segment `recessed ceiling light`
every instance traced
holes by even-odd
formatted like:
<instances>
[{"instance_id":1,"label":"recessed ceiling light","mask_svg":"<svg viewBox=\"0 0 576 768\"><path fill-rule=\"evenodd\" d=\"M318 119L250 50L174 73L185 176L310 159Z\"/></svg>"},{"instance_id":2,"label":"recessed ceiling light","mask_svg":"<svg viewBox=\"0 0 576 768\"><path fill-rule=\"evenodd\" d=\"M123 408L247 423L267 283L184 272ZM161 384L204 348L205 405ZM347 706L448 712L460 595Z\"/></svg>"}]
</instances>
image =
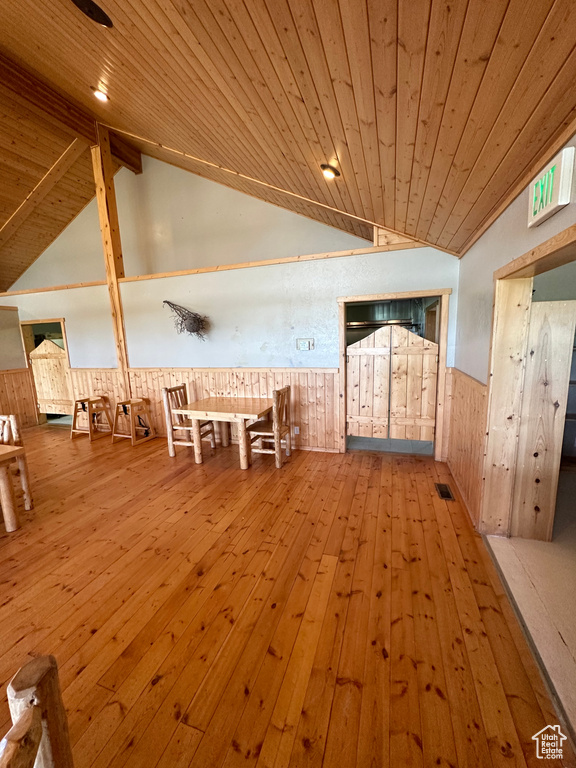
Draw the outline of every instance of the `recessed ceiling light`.
<instances>
[{"instance_id":1,"label":"recessed ceiling light","mask_svg":"<svg viewBox=\"0 0 576 768\"><path fill-rule=\"evenodd\" d=\"M108 95L102 90L93 86L91 86L93 92L95 97L102 102L107 102L109 99Z\"/></svg>"},{"instance_id":2,"label":"recessed ceiling light","mask_svg":"<svg viewBox=\"0 0 576 768\"><path fill-rule=\"evenodd\" d=\"M341 175L337 168L331 165L327 164L321 164L321 169L325 178L331 180Z\"/></svg>"},{"instance_id":3,"label":"recessed ceiling light","mask_svg":"<svg viewBox=\"0 0 576 768\"><path fill-rule=\"evenodd\" d=\"M103 26L109 28L113 28L113 22L103 9L98 6L93 0L72 0L73 4L90 19Z\"/></svg>"}]
</instances>

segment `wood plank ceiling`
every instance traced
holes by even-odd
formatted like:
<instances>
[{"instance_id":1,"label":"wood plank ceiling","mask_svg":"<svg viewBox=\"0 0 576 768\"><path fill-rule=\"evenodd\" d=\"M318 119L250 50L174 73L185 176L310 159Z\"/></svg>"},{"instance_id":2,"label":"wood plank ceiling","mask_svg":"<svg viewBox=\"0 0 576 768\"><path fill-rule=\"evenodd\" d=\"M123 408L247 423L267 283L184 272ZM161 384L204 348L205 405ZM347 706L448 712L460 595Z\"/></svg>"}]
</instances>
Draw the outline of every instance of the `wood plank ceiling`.
<instances>
[{"instance_id":1,"label":"wood plank ceiling","mask_svg":"<svg viewBox=\"0 0 576 768\"><path fill-rule=\"evenodd\" d=\"M576 116L576 5L572 0L198 0L100 0L115 24L111 30L91 22L68 0L44 4L29 0L2 0L0 52L96 119L130 136L131 143L145 153L266 200L369 239L372 223L462 255L544 162L549 151L570 136ZM7 177L14 196L2 194L2 216L32 180L14 170ZM41 135L45 168L62 147ZM320 163L336 164L342 176L328 183L319 172ZM103 86L111 99L103 105L95 100L90 86ZM2 127L0 157L6 150L6 127Z\"/></svg>"}]
</instances>

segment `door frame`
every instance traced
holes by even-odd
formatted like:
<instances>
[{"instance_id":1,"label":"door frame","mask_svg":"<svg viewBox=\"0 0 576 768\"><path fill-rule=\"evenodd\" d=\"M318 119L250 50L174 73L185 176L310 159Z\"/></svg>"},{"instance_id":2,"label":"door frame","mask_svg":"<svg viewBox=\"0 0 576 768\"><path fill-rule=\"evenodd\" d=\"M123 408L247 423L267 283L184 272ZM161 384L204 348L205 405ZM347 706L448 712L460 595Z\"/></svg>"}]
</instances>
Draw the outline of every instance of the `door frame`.
<instances>
[{"instance_id":1,"label":"door frame","mask_svg":"<svg viewBox=\"0 0 576 768\"><path fill-rule=\"evenodd\" d=\"M48 323L60 323L62 331L64 346L68 361L68 365L70 366L70 361L65 324L65 318L52 318L48 319L20 320L19 323L23 347L26 358L26 364L28 368L31 368L26 349L22 332L22 326L47 324Z\"/></svg>"},{"instance_id":2,"label":"door frame","mask_svg":"<svg viewBox=\"0 0 576 768\"><path fill-rule=\"evenodd\" d=\"M70 360L68 346L65 323L65 318L59 318L40 319L26 320L19 320L19 325L22 344L25 355L27 369L29 370L34 392L35 402L38 423L42 424L46 422L46 414L39 410L37 390L33 371L26 348L22 327L30 325L39 325L47 323L60 323L62 331L62 335L69 368L70 368Z\"/></svg>"},{"instance_id":3,"label":"door frame","mask_svg":"<svg viewBox=\"0 0 576 768\"><path fill-rule=\"evenodd\" d=\"M449 299L452 292L451 287L442 289L429 289L418 291L399 292L354 296L338 297L339 353L339 432L338 449L340 453L346 453L346 304L357 302L368 302L429 297L438 296L440 300L440 322L438 358L438 371L436 401L436 418L434 448L434 458L438 461L446 461L447 447L445 438L444 421L445 388L446 380L446 363L449 309Z\"/></svg>"},{"instance_id":4,"label":"door frame","mask_svg":"<svg viewBox=\"0 0 576 768\"><path fill-rule=\"evenodd\" d=\"M524 358L527 351L533 280L535 276L576 260L576 224L568 228L494 272L494 298L487 392L487 411L478 530L483 534L510 536L515 487L518 471L518 440L524 381Z\"/></svg>"}]
</instances>

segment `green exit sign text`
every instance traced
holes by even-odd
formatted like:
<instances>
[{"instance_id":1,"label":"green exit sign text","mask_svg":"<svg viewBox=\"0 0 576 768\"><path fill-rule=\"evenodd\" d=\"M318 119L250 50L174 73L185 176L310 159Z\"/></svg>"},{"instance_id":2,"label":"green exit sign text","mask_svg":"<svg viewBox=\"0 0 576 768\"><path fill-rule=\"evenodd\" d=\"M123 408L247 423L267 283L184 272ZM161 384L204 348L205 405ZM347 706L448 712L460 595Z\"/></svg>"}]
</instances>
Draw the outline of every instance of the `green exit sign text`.
<instances>
[{"instance_id":1,"label":"green exit sign text","mask_svg":"<svg viewBox=\"0 0 576 768\"><path fill-rule=\"evenodd\" d=\"M529 190L528 227L539 225L559 210L571 202L573 168L575 147L568 147L560 152L531 184Z\"/></svg>"}]
</instances>

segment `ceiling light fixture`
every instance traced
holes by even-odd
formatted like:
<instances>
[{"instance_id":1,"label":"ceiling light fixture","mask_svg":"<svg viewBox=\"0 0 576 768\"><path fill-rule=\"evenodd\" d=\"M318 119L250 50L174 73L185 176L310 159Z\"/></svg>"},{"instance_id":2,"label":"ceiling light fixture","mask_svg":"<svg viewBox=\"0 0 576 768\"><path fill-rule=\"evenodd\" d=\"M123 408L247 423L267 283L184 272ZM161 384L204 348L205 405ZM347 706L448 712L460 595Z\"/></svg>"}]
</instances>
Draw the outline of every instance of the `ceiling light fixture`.
<instances>
[{"instance_id":1,"label":"ceiling light fixture","mask_svg":"<svg viewBox=\"0 0 576 768\"><path fill-rule=\"evenodd\" d=\"M100 101L103 102L107 102L109 99L108 95L102 89L91 86L93 92L95 97Z\"/></svg>"},{"instance_id":2,"label":"ceiling light fixture","mask_svg":"<svg viewBox=\"0 0 576 768\"><path fill-rule=\"evenodd\" d=\"M321 169L325 178L331 180L341 175L337 168L329 164L321 164Z\"/></svg>"},{"instance_id":3,"label":"ceiling light fixture","mask_svg":"<svg viewBox=\"0 0 576 768\"><path fill-rule=\"evenodd\" d=\"M113 22L103 9L98 6L93 0L72 0L74 5L91 20L105 27L109 28L113 28Z\"/></svg>"}]
</instances>

